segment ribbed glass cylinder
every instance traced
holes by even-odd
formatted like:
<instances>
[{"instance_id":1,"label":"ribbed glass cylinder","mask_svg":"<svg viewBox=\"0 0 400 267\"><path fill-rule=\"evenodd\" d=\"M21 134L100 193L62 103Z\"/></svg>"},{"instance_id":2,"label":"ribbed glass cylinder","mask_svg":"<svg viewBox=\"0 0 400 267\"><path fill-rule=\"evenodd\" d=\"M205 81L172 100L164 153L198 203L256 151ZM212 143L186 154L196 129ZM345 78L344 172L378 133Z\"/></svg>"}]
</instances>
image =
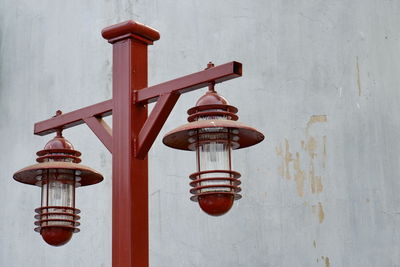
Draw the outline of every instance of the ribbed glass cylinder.
<instances>
[{"instance_id":1,"label":"ribbed glass cylinder","mask_svg":"<svg viewBox=\"0 0 400 267\"><path fill-rule=\"evenodd\" d=\"M229 133L229 129L218 127L214 128L204 128L198 130L198 143L196 148L197 166L197 171L201 172L204 171L212 171L200 175L200 179L207 178L221 178L223 179L202 181L199 186L224 185L231 185L230 180L223 180L225 177L230 179L230 173L212 172L214 170L232 170L231 161L231 146ZM209 187L201 189L201 192L205 192L220 191L227 192L231 191L231 188L227 187ZM226 116L203 116L197 120L209 120L226 119Z\"/></svg>"},{"instance_id":2,"label":"ribbed glass cylinder","mask_svg":"<svg viewBox=\"0 0 400 267\"><path fill-rule=\"evenodd\" d=\"M46 215L43 215L41 219L48 219L73 220L73 216L62 214L53 214L56 213L69 213L74 214L74 210L70 208L75 208L75 190L74 171L63 170L61 171L55 169L47 171L47 177L43 179L42 192L42 207L51 207L43 209L41 213L51 213ZM63 221L44 221L41 226L50 225L73 225L73 222Z\"/></svg>"}]
</instances>

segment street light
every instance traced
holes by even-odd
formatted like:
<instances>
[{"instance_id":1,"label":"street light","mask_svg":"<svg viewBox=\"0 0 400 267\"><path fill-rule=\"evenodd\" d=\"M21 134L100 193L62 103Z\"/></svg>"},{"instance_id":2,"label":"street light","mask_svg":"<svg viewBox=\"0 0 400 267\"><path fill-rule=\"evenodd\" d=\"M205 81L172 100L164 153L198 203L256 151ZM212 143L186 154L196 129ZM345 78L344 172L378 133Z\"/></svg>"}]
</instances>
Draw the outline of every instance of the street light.
<instances>
[{"instance_id":1,"label":"street light","mask_svg":"<svg viewBox=\"0 0 400 267\"><path fill-rule=\"evenodd\" d=\"M264 135L255 129L238 122L237 108L230 105L227 100L216 92L214 88L214 83L210 83L208 92L199 99L194 107L188 110L188 123L177 128L166 134L163 140L164 144L176 149L196 151L197 171L189 176L192 181L189 185L193 187L190 191L193 195L190 199L199 203L202 210L208 214L214 216L219 216L224 214L229 211L232 206L234 201L241 198L240 191L241 191L239 179L241 175L232 169L232 149L242 148L254 145L264 140ZM208 68L215 66L210 61Z\"/></svg>"},{"instance_id":2,"label":"street light","mask_svg":"<svg viewBox=\"0 0 400 267\"><path fill-rule=\"evenodd\" d=\"M82 160L78 157L82 154L73 148L72 144L62 136L61 130L58 130L56 137L49 141L45 146L43 150L37 152L37 164L26 167L16 172L13 177L17 181L23 183L41 187L41 207L36 209L35 222L36 227L34 230L40 233L45 242L53 246L60 246L66 244L71 238L73 233L79 232L79 217L80 210L75 208L75 188L81 186L86 186L98 183L103 180L103 176L94 170L86 166L78 164Z\"/></svg>"},{"instance_id":3,"label":"street light","mask_svg":"<svg viewBox=\"0 0 400 267\"><path fill-rule=\"evenodd\" d=\"M148 266L149 259L148 188L148 152L180 96L185 93L205 87L209 84L209 90L189 112L189 124L177 129L165 137L164 141L167 145L181 149L196 150L198 166L196 173L192 174L192 200L198 201L202 209L212 215L221 215L229 210L234 200L240 198L239 178L240 174L232 170L231 157L231 150L250 146L262 141L264 136L257 130L235 121L237 109L214 91L215 84L243 76L241 62L232 61L218 66L209 63L207 69L152 86L147 85L148 65L148 46L161 37L157 30L131 20L104 28L101 35L113 45L113 86L111 99L64 114L58 112L56 117L35 123L34 134L43 136L57 131L57 137L37 155L39 163L21 170L14 175L14 179L23 183L42 186L42 206L38 211L37 231L41 233L46 242L53 245L61 245L68 241L77 229L79 216L74 201L74 187L99 183L103 178L98 172L79 164L79 154L61 135L61 131L85 123L112 154L112 267ZM102 118L112 115L112 130ZM156 104L148 115L148 107L152 103Z\"/></svg>"}]
</instances>

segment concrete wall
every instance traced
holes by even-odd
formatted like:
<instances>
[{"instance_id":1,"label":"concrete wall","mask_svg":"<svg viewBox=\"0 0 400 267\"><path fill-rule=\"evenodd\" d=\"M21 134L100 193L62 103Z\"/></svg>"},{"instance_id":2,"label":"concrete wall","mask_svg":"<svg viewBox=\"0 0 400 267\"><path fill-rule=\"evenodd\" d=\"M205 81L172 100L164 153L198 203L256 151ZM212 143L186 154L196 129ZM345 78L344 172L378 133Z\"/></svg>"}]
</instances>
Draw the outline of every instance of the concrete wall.
<instances>
[{"instance_id":1,"label":"concrete wall","mask_svg":"<svg viewBox=\"0 0 400 267\"><path fill-rule=\"evenodd\" d=\"M64 247L54 248L45 244L33 229L33 210L40 205L40 189L13 182L12 174L17 170L34 162L36 153L51 137L32 136L33 123L51 117L58 108L66 112L111 98L111 46L101 38L100 31L106 26L128 19L140 21L159 30L162 38L150 49L149 83L154 84L203 69L209 60L219 64L234 60L244 63L244 76L217 87L218 91L239 108L240 120L260 129L266 136L266 141L255 147L234 153L234 168L242 173L243 197L226 216L217 218L206 216L189 198L188 174L195 170L194 154L172 150L164 146L158 138L150 153L150 266L246 266L325 266L360 266L365 267L400 266L400 227L399 161L400 47L400 2L387 0L325 1L261 1L132 1L32 1L1 0L0 5L0 189L1 214L0 225L0 267L49 266L111 266L111 156L85 125L66 131L65 135L83 154L83 163L101 171L105 176L105 181L99 185L77 190L77 207L82 210L81 231ZM183 95L159 136L186 121L186 111L204 91Z\"/></svg>"}]
</instances>

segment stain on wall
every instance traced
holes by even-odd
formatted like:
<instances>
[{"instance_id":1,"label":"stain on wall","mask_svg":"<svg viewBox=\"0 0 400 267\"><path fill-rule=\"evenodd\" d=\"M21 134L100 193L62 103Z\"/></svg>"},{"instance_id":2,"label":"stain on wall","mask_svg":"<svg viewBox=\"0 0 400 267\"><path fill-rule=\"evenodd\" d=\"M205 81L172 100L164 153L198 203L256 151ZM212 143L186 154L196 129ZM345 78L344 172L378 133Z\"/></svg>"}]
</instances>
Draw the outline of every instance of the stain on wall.
<instances>
[{"instance_id":1,"label":"stain on wall","mask_svg":"<svg viewBox=\"0 0 400 267\"><path fill-rule=\"evenodd\" d=\"M326 267L330 267L330 261L328 257L325 257L325 263Z\"/></svg>"},{"instance_id":2,"label":"stain on wall","mask_svg":"<svg viewBox=\"0 0 400 267\"><path fill-rule=\"evenodd\" d=\"M358 96L361 96L362 92L361 85L360 73L360 69L359 65L358 56L356 58L356 72L357 84L358 92Z\"/></svg>"},{"instance_id":3,"label":"stain on wall","mask_svg":"<svg viewBox=\"0 0 400 267\"><path fill-rule=\"evenodd\" d=\"M277 170L278 175L287 179L290 180L293 175L297 193L301 198L308 192L315 194L320 194L323 190L323 179L322 174L317 173L317 165L324 169L325 169L328 155L327 150L327 136L310 135L310 130L313 125L317 123L323 123L327 122L327 115L312 115L306 125L305 130L305 140L300 140L300 151L292 151L290 142L288 139L284 139L283 143L276 145L276 155L281 158L281 163Z\"/></svg>"},{"instance_id":4,"label":"stain on wall","mask_svg":"<svg viewBox=\"0 0 400 267\"><path fill-rule=\"evenodd\" d=\"M301 169L300 158L300 153L298 152L296 152L296 157L294 161L294 169L295 173L294 175L296 183L296 189L299 196L303 197L304 195L304 188L305 174L303 170Z\"/></svg>"},{"instance_id":5,"label":"stain on wall","mask_svg":"<svg viewBox=\"0 0 400 267\"><path fill-rule=\"evenodd\" d=\"M307 135L309 130L309 129L313 123L314 124L320 122L320 123L327 122L327 115L312 115L307 123L306 132Z\"/></svg>"},{"instance_id":6,"label":"stain on wall","mask_svg":"<svg viewBox=\"0 0 400 267\"><path fill-rule=\"evenodd\" d=\"M293 161L292 153L290 152L289 141L286 139L285 138L284 144L284 148L283 150L282 145L277 146L276 148L276 152L277 156L282 157L283 163L282 161L282 165L278 167L278 174L281 176L286 178L287 179L291 179L290 165Z\"/></svg>"},{"instance_id":7,"label":"stain on wall","mask_svg":"<svg viewBox=\"0 0 400 267\"><path fill-rule=\"evenodd\" d=\"M325 263L325 267L330 267L331 265L330 266L330 261L328 257L326 257L322 256L321 258L324 262Z\"/></svg>"},{"instance_id":8,"label":"stain on wall","mask_svg":"<svg viewBox=\"0 0 400 267\"><path fill-rule=\"evenodd\" d=\"M316 215L318 219L320 224L324 221L325 215L323 207L321 203L322 202L318 202L318 204L316 205L312 205L312 210L313 214L315 214Z\"/></svg>"},{"instance_id":9,"label":"stain on wall","mask_svg":"<svg viewBox=\"0 0 400 267\"><path fill-rule=\"evenodd\" d=\"M275 147L277 157L281 160L277 170L278 175L284 179L289 183L293 183L296 193L299 197L308 199L303 203L310 208L310 215L314 218L317 225L323 224L326 214L321 196L324 190L324 176L328 161L328 138L325 129L328 119L327 115L311 115L304 125L302 136L295 140L286 138ZM329 258L319 254L316 259L318 264L323 264L327 267L331 267ZM317 249L317 240L315 239L312 243L313 248Z\"/></svg>"}]
</instances>

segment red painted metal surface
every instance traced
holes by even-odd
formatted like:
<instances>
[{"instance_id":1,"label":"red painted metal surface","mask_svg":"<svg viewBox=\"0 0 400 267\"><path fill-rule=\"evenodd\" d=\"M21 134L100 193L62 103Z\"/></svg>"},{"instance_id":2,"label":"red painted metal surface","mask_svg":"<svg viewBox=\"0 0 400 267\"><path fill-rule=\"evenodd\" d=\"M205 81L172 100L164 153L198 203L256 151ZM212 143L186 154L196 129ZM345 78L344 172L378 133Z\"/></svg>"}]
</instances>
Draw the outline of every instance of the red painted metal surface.
<instances>
[{"instance_id":1,"label":"red painted metal surface","mask_svg":"<svg viewBox=\"0 0 400 267\"><path fill-rule=\"evenodd\" d=\"M112 153L112 130L108 125L102 118L93 117L83 118L84 121L88 126L95 134L108 150Z\"/></svg>"},{"instance_id":2,"label":"red painted metal surface","mask_svg":"<svg viewBox=\"0 0 400 267\"><path fill-rule=\"evenodd\" d=\"M144 90L137 91L134 101L137 103L150 103L156 101L159 96L165 94L173 92L180 93L180 94L188 92L207 86L212 81L218 83L229 80L235 78L241 77L242 73L242 64L238 62L233 61L228 63L185 76L147 88Z\"/></svg>"},{"instance_id":3,"label":"red painted metal surface","mask_svg":"<svg viewBox=\"0 0 400 267\"><path fill-rule=\"evenodd\" d=\"M40 230L39 230L42 236L43 240L50 245L55 246L61 246L67 243L71 240L75 228L73 227L59 227L50 226L46 227L41 227Z\"/></svg>"},{"instance_id":4,"label":"red painted metal surface","mask_svg":"<svg viewBox=\"0 0 400 267\"><path fill-rule=\"evenodd\" d=\"M35 124L34 133L40 135L44 135L54 132L60 128L64 129L86 123L101 141L113 155L113 185L112 256L112 267L125 267L129 266L148 267L148 166L147 153L154 141L172 109L181 94L213 84L242 76L242 64L238 62L232 62L214 67L210 66L205 70L153 86L147 88L147 46L160 38L159 32L142 24L132 21L127 21L105 28L102 32L103 37L113 44L113 99L109 100L58 116ZM102 122L101 118L112 114L113 118L113 129L111 134L109 127ZM148 118L147 117L147 104L159 100ZM230 178L234 186L240 185L236 178ZM83 176L86 172L81 170Z\"/></svg>"},{"instance_id":5,"label":"red painted metal surface","mask_svg":"<svg viewBox=\"0 0 400 267\"><path fill-rule=\"evenodd\" d=\"M79 163L82 161L78 157L82 154L73 148L72 144L62 136L59 131L58 135L51 140L45 145L44 149L37 152L37 164L28 166L14 173L13 177L16 181L27 184L39 186L42 186L42 179L49 170L57 170L60 174L64 173L69 174L73 170L77 178L76 179L75 187L92 185L102 181L103 177L100 173L93 169ZM72 160L70 161L64 161L64 159Z\"/></svg>"},{"instance_id":6,"label":"red painted metal surface","mask_svg":"<svg viewBox=\"0 0 400 267\"><path fill-rule=\"evenodd\" d=\"M190 150L191 143L189 138L193 135L190 134L197 129L208 128L225 128L232 129L239 138L235 143L238 145L232 148L243 148L254 145L264 140L264 135L257 130L240 122L235 121L231 120L208 120L196 121L185 124L167 133L163 139L163 143L168 146L174 148L184 150Z\"/></svg>"},{"instance_id":7,"label":"red painted metal surface","mask_svg":"<svg viewBox=\"0 0 400 267\"><path fill-rule=\"evenodd\" d=\"M75 214L81 212L75 206L75 191L76 187L94 184L103 181L102 175L88 167L78 164L82 160L78 159L81 154L79 151L75 150L72 144L62 136L60 129L57 129L57 135L45 145L44 149L38 152L37 164L24 168L15 173L13 178L19 182L38 186L42 188L42 200L41 207L36 209L37 213L34 218L38 220L34 223L37 227L33 230L40 233L44 241L50 245L55 246L61 246L65 244L72 238L72 234L79 232L78 226L81 224L77 220L81 217ZM62 185L68 185L71 191L67 192L60 188L56 188L49 189L50 183L62 183ZM58 197L64 201L62 205L56 206L61 203L54 200L53 193L57 193ZM61 111L56 113L60 115ZM51 195L50 190L53 192Z\"/></svg>"},{"instance_id":8,"label":"red painted metal surface","mask_svg":"<svg viewBox=\"0 0 400 267\"><path fill-rule=\"evenodd\" d=\"M137 158L142 159L146 156L153 143L169 115L176 103L180 95L181 94L175 93L168 93L170 94L160 96L156 104L148 118L140 131L138 139L137 148L135 155Z\"/></svg>"},{"instance_id":9,"label":"red painted metal surface","mask_svg":"<svg viewBox=\"0 0 400 267\"><path fill-rule=\"evenodd\" d=\"M231 157L231 150L251 146L260 142L264 139L264 135L255 129L236 121L238 119L237 112L237 108L230 105L227 100L216 92L214 88L215 82L209 82L209 91L196 102L196 106L188 110L188 119L189 123L179 127L166 134L163 140L164 144L177 149L188 150L196 150L197 164L197 172L189 176L193 180L190 184L193 188L189 190L193 195L190 199L197 202L203 211L212 216L219 216L228 212L231 208L234 201L241 198L240 191L241 191L239 178L240 174L232 170ZM229 166L225 165L225 169L213 169L215 166L211 168L204 164L208 159L200 156L201 149L208 145L218 145L224 144L227 149L226 153L229 162ZM211 70L214 68L212 63L208 63L207 69ZM212 153L209 148L208 154Z\"/></svg>"},{"instance_id":10,"label":"red painted metal surface","mask_svg":"<svg viewBox=\"0 0 400 267\"><path fill-rule=\"evenodd\" d=\"M142 32L155 34L152 29L144 29L145 26L135 27L136 24L129 23L116 25L103 30L103 37L112 38L113 48L113 168L113 199L112 240L113 244L112 251L112 263L114 267L148 266L149 257L148 246L148 159L139 159L134 157L134 149L135 143L138 139L138 135L147 118L147 106L139 104L132 104L134 90L139 90L147 87L147 44L141 40L137 40L136 36L149 37ZM127 37L119 38L117 34L122 34ZM127 31L131 33L127 35Z\"/></svg>"},{"instance_id":11,"label":"red painted metal surface","mask_svg":"<svg viewBox=\"0 0 400 267\"><path fill-rule=\"evenodd\" d=\"M111 115L113 104L111 99L106 101L102 102L86 107L67 113L52 118L47 120L35 123L34 128L34 134L41 135L46 135L55 132L58 128L62 127L64 129L79 125L84 123L84 118L95 116L105 117L106 116Z\"/></svg>"},{"instance_id":12,"label":"red painted metal surface","mask_svg":"<svg viewBox=\"0 0 400 267\"><path fill-rule=\"evenodd\" d=\"M102 36L106 39L111 43L114 43L120 40L130 38L138 40L136 41L141 41L144 39L146 44L151 44L155 41L160 39L160 35L158 31L150 27L140 23L130 20L123 22L107 27L102 30Z\"/></svg>"}]
</instances>

